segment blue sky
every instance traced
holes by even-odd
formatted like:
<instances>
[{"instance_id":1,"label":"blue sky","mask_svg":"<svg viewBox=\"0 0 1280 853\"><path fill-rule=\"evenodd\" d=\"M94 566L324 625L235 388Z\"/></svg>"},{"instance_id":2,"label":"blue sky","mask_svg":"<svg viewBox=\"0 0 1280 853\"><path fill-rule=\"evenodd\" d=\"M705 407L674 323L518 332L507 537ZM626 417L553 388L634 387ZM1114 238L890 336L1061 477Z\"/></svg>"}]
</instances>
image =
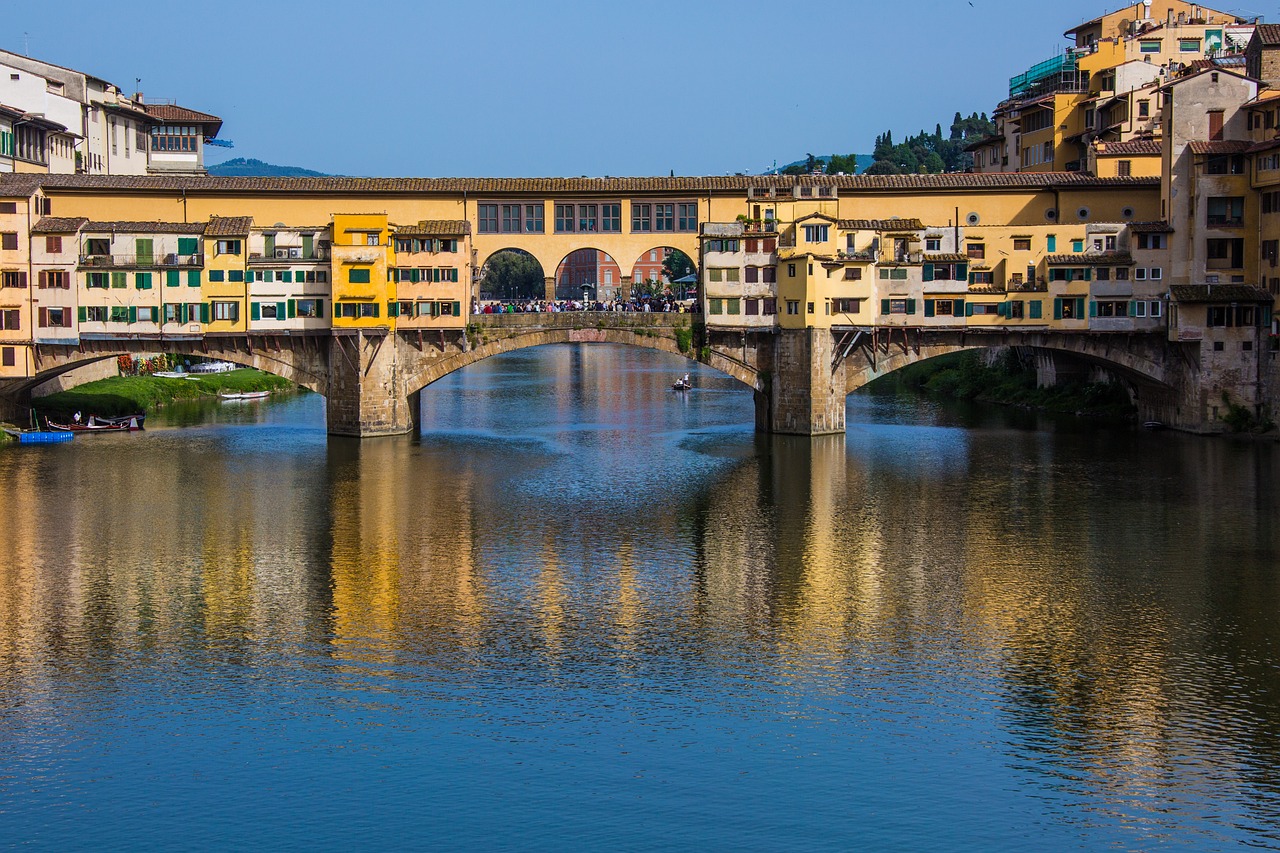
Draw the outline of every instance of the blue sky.
<instances>
[{"instance_id":1,"label":"blue sky","mask_svg":"<svg viewBox=\"0 0 1280 853\"><path fill-rule=\"evenodd\" d=\"M1119 5L1071 0L1050 3L1003 0L919 0L889 3L849 2L828 5L750 1L648 0L643 3L367 0L357 4L223 1L196 5L143 0L104 14L101 6L71 2L52 14L44 4L7 3L0 47L29 54L94 74L130 90L138 77L144 94L219 115L234 149L210 160L242 156L340 174L380 176L533 176L709 174L753 172L814 154L866 152L885 128L898 135L942 123L946 128L955 112L990 111L1006 92L1007 78L1060 50L1065 29Z\"/></svg>"}]
</instances>

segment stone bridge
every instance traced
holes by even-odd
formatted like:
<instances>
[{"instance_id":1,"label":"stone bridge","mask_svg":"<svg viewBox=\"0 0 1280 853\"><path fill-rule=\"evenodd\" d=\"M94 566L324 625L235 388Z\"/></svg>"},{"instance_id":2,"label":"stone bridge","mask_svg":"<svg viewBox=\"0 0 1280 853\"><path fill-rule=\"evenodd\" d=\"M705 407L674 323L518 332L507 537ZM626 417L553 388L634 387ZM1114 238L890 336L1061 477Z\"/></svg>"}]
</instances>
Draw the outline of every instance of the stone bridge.
<instances>
[{"instance_id":1,"label":"stone bridge","mask_svg":"<svg viewBox=\"0 0 1280 853\"><path fill-rule=\"evenodd\" d=\"M172 337L85 337L76 345L36 345L36 375L0 385L1 417L22 421L32 388L85 364L122 355L184 354L219 359L273 373L327 397L327 427L332 434L366 437L416 431L422 389L444 376L483 359L532 346L565 343L601 343L643 347L699 361L741 382L754 393L758 430L803 435L838 433L845 429L845 396L875 379L913 363L952 352L991 347L1025 347L1034 350L1046 378L1074 365L1093 365L1126 383L1145 418L1198 430L1203 400L1197 381L1196 359L1160 333L1069 332L857 327L791 329L708 329L697 314L612 312L473 315L465 329L413 330L331 330L286 334L236 334Z\"/></svg>"}]
</instances>

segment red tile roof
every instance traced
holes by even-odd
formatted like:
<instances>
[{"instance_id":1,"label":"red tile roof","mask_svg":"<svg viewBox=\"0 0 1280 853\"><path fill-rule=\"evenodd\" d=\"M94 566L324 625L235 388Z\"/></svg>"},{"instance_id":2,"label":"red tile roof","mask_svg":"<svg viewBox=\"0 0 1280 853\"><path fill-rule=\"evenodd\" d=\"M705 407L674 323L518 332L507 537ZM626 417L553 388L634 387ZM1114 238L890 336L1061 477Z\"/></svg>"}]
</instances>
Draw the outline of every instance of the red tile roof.
<instances>
[{"instance_id":1,"label":"red tile roof","mask_svg":"<svg viewBox=\"0 0 1280 853\"><path fill-rule=\"evenodd\" d=\"M173 233L202 234L205 229L205 223L179 223L155 221L86 221L81 229L85 232L141 233Z\"/></svg>"},{"instance_id":2,"label":"red tile roof","mask_svg":"<svg viewBox=\"0 0 1280 853\"><path fill-rule=\"evenodd\" d=\"M471 222L464 220L422 220L414 225L396 226L394 236L453 236L470 234L471 228Z\"/></svg>"},{"instance_id":3,"label":"red tile roof","mask_svg":"<svg viewBox=\"0 0 1280 853\"><path fill-rule=\"evenodd\" d=\"M1272 296L1267 290L1257 287L1240 284L1206 284L1202 285L1174 285L1169 288L1172 296L1177 302L1272 302Z\"/></svg>"},{"instance_id":4,"label":"red tile roof","mask_svg":"<svg viewBox=\"0 0 1280 853\"><path fill-rule=\"evenodd\" d=\"M590 193L594 194L742 192L763 184L785 189L800 186L834 187L845 190L886 191L976 190L981 189L1130 188L1159 186L1159 177L1096 177L1076 172L1046 172L1038 173L952 173L935 175L757 176L562 178L510 178L226 177L191 175L153 176L31 175L49 189L120 191L125 190L200 193L234 192L364 194L466 193L473 195ZM0 192L4 192L13 175L0 175Z\"/></svg>"},{"instance_id":5,"label":"red tile roof","mask_svg":"<svg viewBox=\"0 0 1280 853\"><path fill-rule=\"evenodd\" d=\"M204 232L206 236L248 236L254 219L250 216L224 217L212 215Z\"/></svg>"},{"instance_id":6,"label":"red tile roof","mask_svg":"<svg viewBox=\"0 0 1280 853\"><path fill-rule=\"evenodd\" d=\"M839 229L846 230L893 231L914 231L921 230L925 227L919 219L913 218L907 219L895 218L883 220L867 220L863 219L847 220L839 220L837 224Z\"/></svg>"},{"instance_id":7,"label":"red tile roof","mask_svg":"<svg viewBox=\"0 0 1280 853\"><path fill-rule=\"evenodd\" d=\"M199 124L214 125L213 129L206 134L212 137L216 136L222 126L222 121L219 117L175 105L155 104L145 104L144 108L147 114L161 122L168 124Z\"/></svg>"},{"instance_id":8,"label":"red tile roof","mask_svg":"<svg viewBox=\"0 0 1280 853\"><path fill-rule=\"evenodd\" d=\"M1047 257L1046 262L1050 265L1078 265L1101 266L1115 266L1128 265L1132 263L1132 257L1126 252L1106 252L1108 253L1052 255Z\"/></svg>"},{"instance_id":9,"label":"red tile roof","mask_svg":"<svg viewBox=\"0 0 1280 853\"><path fill-rule=\"evenodd\" d=\"M1187 144L1194 155L1216 155L1245 153L1251 147L1252 143L1248 141L1238 140L1217 140L1213 141L1193 140Z\"/></svg>"},{"instance_id":10,"label":"red tile roof","mask_svg":"<svg viewBox=\"0 0 1280 853\"><path fill-rule=\"evenodd\" d=\"M1119 142L1108 142L1097 146L1097 152L1099 156L1159 156L1162 152L1161 142L1155 140L1141 139Z\"/></svg>"},{"instance_id":11,"label":"red tile roof","mask_svg":"<svg viewBox=\"0 0 1280 853\"><path fill-rule=\"evenodd\" d=\"M90 220L86 217L70 217L66 218L42 217L30 231L34 234L38 233L57 234L73 233Z\"/></svg>"},{"instance_id":12,"label":"red tile roof","mask_svg":"<svg viewBox=\"0 0 1280 853\"><path fill-rule=\"evenodd\" d=\"M1280 45L1280 24L1258 24L1255 28L1254 33L1254 37L1258 39L1261 45L1270 46Z\"/></svg>"}]
</instances>

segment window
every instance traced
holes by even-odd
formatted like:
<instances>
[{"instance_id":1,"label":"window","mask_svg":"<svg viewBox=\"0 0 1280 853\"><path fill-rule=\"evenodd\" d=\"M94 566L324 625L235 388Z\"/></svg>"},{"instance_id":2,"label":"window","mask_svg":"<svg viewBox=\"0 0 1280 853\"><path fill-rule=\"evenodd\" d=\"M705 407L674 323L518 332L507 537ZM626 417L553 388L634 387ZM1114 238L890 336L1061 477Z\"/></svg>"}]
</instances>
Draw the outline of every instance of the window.
<instances>
[{"instance_id":1,"label":"window","mask_svg":"<svg viewBox=\"0 0 1280 853\"><path fill-rule=\"evenodd\" d=\"M659 232L666 231L673 231L675 223L674 212L674 204L654 204L654 230Z\"/></svg>"},{"instance_id":2,"label":"window","mask_svg":"<svg viewBox=\"0 0 1280 853\"><path fill-rule=\"evenodd\" d=\"M632 210L632 231L639 232L648 232L652 230L651 226L652 218L652 205L648 204L637 204L633 203L631 206Z\"/></svg>"},{"instance_id":3,"label":"window","mask_svg":"<svg viewBox=\"0 0 1280 853\"><path fill-rule=\"evenodd\" d=\"M1149 118L1150 114L1150 101L1145 99L1138 101L1138 118Z\"/></svg>"},{"instance_id":4,"label":"window","mask_svg":"<svg viewBox=\"0 0 1280 853\"><path fill-rule=\"evenodd\" d=\"M1140 53L1159 53L1160 51L1161 42L1158 38L1153 40L1141 40L1139 44Z\"/></svg>"},{"instance_id":5,"label":"window","mask_svg":"<svg viewBox=\"0 0 1280 853\"><path fill-rule=\"evenodd\" d=\"M107 289L109 286L109 274L105 272L91 272L86 274L85 284L86 288L98 288Z\"/></svg>"},{"instance_id":6,"label":"window","mask_svg":"<svg viewBox=\"0 0 1280 853\"><path fill-rule=\"evenodd\" d=\"M1210 110L1207 114L1209 125L1209 138L1212 142L1223 138L1224 110Z\"/></svg>"},{"instance_id":7,"label":"window","mask_svg":"<svg viewBox=\"0 0 1280 853\"><path fill-rule=\"evenodd\" d=\"M1179 39L1179 51L1183 53L1196 53L1200 52L1200 40L1192 38L1190 39Z\"/></svg>"},{"instance_id":8,"label":"window","mask_svg":"<svg viewBox=\"0 0 1280 853\"><path fill-rule=\"evenodd\" d=\"M1237 226L1243 224L1243 217L1244 197L1209 197L1207 201L1207 224L1213 226Z\"/></svg>"},{"instance_id":9,"label":"window","mask_svg":"<svg viewBox=\"0 0 1280 853\"><path fill-rule=\"evenodd\" d=\"M941 249L941 238L925 238L925 250L929 252L939 252Z\"/></svg>"},{"instance_id":10,"label":"window","mask_svg":"<svg viewBox=\"0 0 1280 853\"><path fill-rule=\"evenodd\" d=\"M776 283L776 268L771 266L761 268L762 278L762 283ZM765 312L769 314L774 312Z\"/></svg>"},{"instance_id":11,"label":"window","mask_svg":"<svg viewBox=\"0 0 1280 853\"><path fill-rule=\"evenodd\" d=\"M198 135L200 131L197 126L158 126L151 129L152 150L160 152L196 152ZM113 124L113 150L114 148L114 122Z\"/></svg>"},{"instance_id":12,"label":"window","mask_svg":"<svg viewBox=\"0 0 1280 853\"><path fill-rule=\"evenodd\" d=\"M241 254L241 240L217 240L215 248L215 255L221 255L226 254L237 255Z\"/></svg>"},{"instance_id":13,"label":"window","mask_svg":"<svg viewBox=\"0 0 1280 853\"><path fill-rule=\"evenodd\" d=\"M571 204L555 204L555 231L558 233L570 233L574 231L575 217L575 205Z\"/></svg>"},{"instance_id":14,"label":"window","mask_svg":"<svg viewBox=\"0 0 1280 853\"><path fill-rule=\"evenodd\" d=\"M48 235L45 239L45 251L51 254L60 253L62 250L62 236Z\"/></svg>"},{"instance_id":15,"label":"window","mask_svg":"<svg viewBox=\"0 0 1280 853\"><path fill-rule=\"evenodd\" d=\"M1011 319L1024 319L1024 303L1020 300L1007 303L1006 315Z\"/></svg>"},{"instance_id":16,"label":"window","mask_svg":"<svg viewBox=\"0 0 1280 853\"><path fill-rule=\"evenodd\" d=\"M494 204L478 204L478 233L498 233L498 205Z\"/></svg>"},{"instance_id":17,"label":"window","mask_svg":"<svg viewBox=\"0 0 1280 853\"><path fill-rule=\"evenodd\" d=\"M796 300L786 300L786 315L799 315L799 302Z\"/></svg>"},{"instance_id":18,"label":"window","mask_svg":"<svg viewBox=\"0 0 1280 853\"><path fill-rule=\"evenodd\" d=\"M17 250L18 246L18 236L16 232L4 232L0 234L0 249L7 250Z\"/></svg>"},{"instance_id":19,"label":"window","mask_svg":"<svg viewBox=\"0 0 1280 853\"><path fill-rule=\"evenodd\" d=\"M985 244L978 242L970 242L967 246L967 256L971 259L985 259Z\"/></svg>"},{"instance_id":20,"label":"window","mask_svg":"<svg viewBox=\"0 0 1280 853\"><path fill-rule=\"evenodd\" d=\"M863 272L861 268L853 267L845 268L843 278L847 281L854 281L861 280Z\"/></svg>"},{"instance_id":21,"label":"window","mask_svg":"<svg viewBox=\"0 0 1280 853\"><path fill-rule=\"evenodd\" d=\"M7 288L24 289L28 287L27 273L22 271L5 271L0 273L0 287Z\"/></svg>"},{"instance_id":22,"label":"window","mask_svg":"<svg viewBox=\"0 0 1280 853\"><path fill-rule=\"evenodd\" d=\"M12 347L3 347L0 351L0 364L6 367L13 367L16 363L16 348Z\"/></svg>"},{"instance_id":23,"label":"window","mask_svg":"<svg viewBox=\"0 0 1280 853\"><path fill-rule=\"evenodd\" d=\"M1211 238L1206 241L1206 269L1236 269L1243 268L1244 248L1244 240L1240 238Z\"/></svg>"},{"instance_id":24,"label":"window","mask_svg":"<svg viewBox=\"0 0 1280 853\"><path fill-rule=\"evenodd\" d=\"M621 232L621 205L616 203L601 205L601 231L609 233L617 233Z\"/></svg>"},{"instance_id":25,"label":"window","mask_svg":"<svg viewBox=\"0 0 1280 853\"><path fill-rule=\"evenodd\" d=\"M125 306L111 306L109 313L109 321L115 323L126 323L130 322L129 316L129 308Z\"/></svg>"},{"instance_id":26,"label":"window","mask_svg":"<svg viewBox=\"0 0 1280 853\"><path fill-rule=\"evenodd\" d=\"M544 229L544 204L526 204L524 214L524 227L526 233L542 233Z\"/></svg>"},{"instance_id":27,"label":"window","mask_svg":"<svg viewBox=\"0 0 1280 853\"><path fill-rule=\"evenodd\" d=\"M322 300L314 299L299 299L296 303L295 313L298 318L318 318L322 316Z\"/></svg>"},{"instance_id":28,"label":"window","mask_svg":"<svg viewBox=\"0 0 1280 853\"><path fill-rule=\"evenodd\" d=\"M805 241L811 243L827 242L829 233L829 226L824 224L822 225L804 225L803 228Z\"/></svg>"},{"instance_id":29,"label":"window","mask_svg":"<svg viewBox=\"0 0 1280 853\"><path fill-rule=\"evenodd\" d=\"M1117 160L1117 176L1122 177L1127 177L1131 176L1131 160Z\"/></svg>"},{"instance_id":30,"label":"window","mask_svg":"<svg viewBox=\"0 0 1280 853\"><path fill-rule=\"evenodd\" d=\"M239 303L228 301L216 301L212 303L212 315L214 321L227 321L234 322L238 321L239 315Z\"/></svg>"},{"instance_id":31,"label":"window","mask_svg":"<svg viewBox=\"0 0 1280 853\"><path fill-rule=\"evenodd\" d=\"M369 268L351 268L348 274L348 282L354 284L368 284L371 280L371 272Z\"/></svg>"},{"instance_id":32,"label":"window","mask_svg":"<svg viewBox=\"0 0 1280 853\"><path fill-rule=\"evenodd\" d=\"M63 270L48 270L40 272L38 282L39 288L58 289L70 289L70 272Z\"/></svg>"},{"instance_id":33,"label":"window","mask_svg":"<svg viewBox=\"0 0 1280 853\"><path fill-rule=\"evenodd\" d=\"M975 271L970 274L970 282L974 284L982 284L989 285L994 283L993 272L989 271Z\"/></svg>"},{"instance_id":34,"label":"window","mask_svg":"<svg viewBox=\"0 0 1280 853\"><path fill-rule=\"evenodd\" d=\"M698 220L698 206L696 202L678 203L678 226L677 230L684 232L693 232L697 230Z\"/></svg>"},{"instance_id":35,"label":"window","mask_svg":"<svg viewBox=\"0 0 1280 853\"><path fill-rule=\"evenodd\" d=\"M1128 316L1128 308L1129 304L1127 300L1103 300L1095 302L1095 308L1096 316L1105 318L1124 317Z\"/></svg>"},{"instance_id":36,"label":"window","mask_svg":"<svg viewBox=\"0 0 1280 853\"><path fill-rule=\"evenodd\" d=\"M502 212L502 229L504 233L517 233L522 231L522 205L518 204L504 204L501 206Z\"/></svg>"},{"instance_id":37,"label":"window","mask_svg":"<svg viewBox=\"0 0 1280 853\"><path fill-rule=\"evenodd\" d=\"M598 206L594 204L578 204L578 224L577 231L585 233L594 232L598 231Z\"/></svg>"},{"instance_id":38,"label":"window","mask_svg":"<svg viewBox=\"0 0 1280 853\"><path fill-rule=\"evenodd\" d=\"M1013 247L1015 251L1031 251L1031 238L1014 238L1013 243Z\"/></svg>"},{"instance_id":39,"label":"window","mask_svg":"<svg viewBox=\"0 0 1280 853\"><path fill-rule=\"evenodd\" d=\"M358 316L361 318L375 318L379 317L379 305L375 303L360 303L358 306Z\"/></svg>"},{"instance_id":40,"label":"window","mask_svg":"<svg viewBox=\"0 0 1280 853\"><path fill-rule=\"evenodd\" d=\"M841 298L834 300L834 309L836 313L851 314L860 313L861 299L855 299Z\"/></svg>"},{"instance_id":41,"label":"window","mask_svg":"<svg viewBox=\"0 0 1280 853\"><path fill-rule=\"evenodd\" d=\"M15 331L20 329L20 311L17 309L5 309L0 312L0 330L11 330Z\"/></svg>"},{"instance_id":42,"label":"window","mask_svg":"<svg viewBox=\"0 0 1280 853\"><path fill-rule=\"evenodd\" d=\"M1138 235L1138 249L1163 249L1167 247L1166 239L1166 235L1157 233L1153 234L1147 234L1143 233Z\"/></svg>"}]
</instances>

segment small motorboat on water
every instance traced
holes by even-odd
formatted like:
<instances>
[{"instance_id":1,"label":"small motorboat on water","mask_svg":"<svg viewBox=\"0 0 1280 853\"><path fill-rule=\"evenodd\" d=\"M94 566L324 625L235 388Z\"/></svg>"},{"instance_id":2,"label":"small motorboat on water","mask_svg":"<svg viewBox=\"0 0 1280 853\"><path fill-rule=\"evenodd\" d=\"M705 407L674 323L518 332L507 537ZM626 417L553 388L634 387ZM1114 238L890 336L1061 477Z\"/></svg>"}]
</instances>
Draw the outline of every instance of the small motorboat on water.
<instances>
[{"instance_id":1,"label":"small motorboat on water","mask_svg":"<svg viewBox=\"0 0 1280 853\"><path fill-rule=\"evenodd\" d=\"M46 426L52 431L80 433L115 432L128 432L142 430L142 424L136 416L131 416L119 423L101 424L73 422L69 424L60 424L46 419Z\"/></svg>"},{"instance_id":2,"label":"small motorboat on water","mask_svg":"<svg viewBox=\"0 0 1280 853\"><path fill-rule=\"evenodd\" d=\"M672 390L677 391L686 391L691 389L692 385L688 376L687 375L675 381L672 386Z\"/></svg>"},{"instance_id":3,"label":"small motorboat on water","mask_svg":"<svg viewBox=\"0 0 1280 853\"><path fill-rule=\"evenodd\" d=\"M135 420L139 428L143 427L146 415L143 413L138 414L121 416L104 416L90 415L87 420L88 426L117 425Z\"/></svg>"},{"instance_id":4,"label":"small motorboat on water","mask_svg":"<svg viewBox=\"0 0 1280 853\"><path fill-rule=\"evenodd\" d=\"M248 400L261 399L270 396L270 391L254 391L252 392L245 392L223 393L219 395L222 400Z\"/></svg>"}]
</instances>

